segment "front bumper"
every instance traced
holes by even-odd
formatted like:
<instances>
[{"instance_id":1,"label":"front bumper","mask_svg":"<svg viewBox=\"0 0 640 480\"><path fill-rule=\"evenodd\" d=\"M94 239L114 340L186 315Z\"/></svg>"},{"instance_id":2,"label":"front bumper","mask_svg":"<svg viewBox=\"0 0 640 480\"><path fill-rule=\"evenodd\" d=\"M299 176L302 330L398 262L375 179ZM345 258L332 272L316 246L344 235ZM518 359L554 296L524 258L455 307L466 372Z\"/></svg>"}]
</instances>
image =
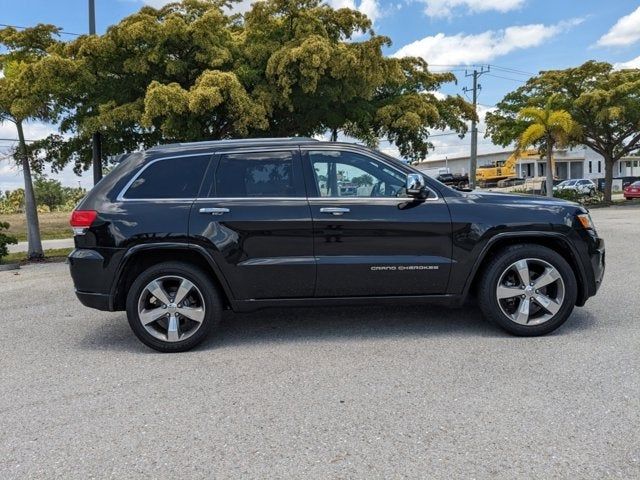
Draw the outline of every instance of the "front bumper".
<instances>
[{"instance_id":1,"label":"front bumper","mask_svg":"<svg viewBox=\"0 0 640 480\"><path fill-rule=\"evenodd\" d=\"M604 276L605 268L605 243L602 238L598 238L596 247L592 253L590 260L592 268L594 273L595 285L595 289L594 294L597 292L601 285Z\"/></svg>"}]
</instances>

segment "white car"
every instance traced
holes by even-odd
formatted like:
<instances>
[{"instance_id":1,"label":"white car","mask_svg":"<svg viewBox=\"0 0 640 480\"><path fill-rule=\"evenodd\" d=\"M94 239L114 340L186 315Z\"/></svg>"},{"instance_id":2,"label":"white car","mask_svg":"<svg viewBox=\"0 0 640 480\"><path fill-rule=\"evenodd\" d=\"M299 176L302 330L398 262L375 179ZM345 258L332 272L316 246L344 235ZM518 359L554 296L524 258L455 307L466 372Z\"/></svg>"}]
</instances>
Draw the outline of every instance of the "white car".
<instances>
[{"instance_id":1,"label":"white car","mask_svg":"<svg viewBox=\"0 0 640 480\"><path fill-rule=\"evenodd\" d=\"M597 187L593 181L589 179L573 179L569 180L566 180L553 187L554 192L557 191L568 190L572 190L579 194L584 195L592 195L596 193Z\"/></svg>"}]
</instances>

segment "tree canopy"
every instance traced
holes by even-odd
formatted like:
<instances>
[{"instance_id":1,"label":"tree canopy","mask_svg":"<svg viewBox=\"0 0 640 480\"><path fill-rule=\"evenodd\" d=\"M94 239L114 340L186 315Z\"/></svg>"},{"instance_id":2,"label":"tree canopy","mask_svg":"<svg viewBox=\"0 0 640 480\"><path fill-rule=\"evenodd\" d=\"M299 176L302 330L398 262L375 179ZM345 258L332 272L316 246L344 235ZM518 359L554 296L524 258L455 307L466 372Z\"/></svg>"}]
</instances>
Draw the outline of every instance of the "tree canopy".
<instances>
[{"instance_id":1,"label":"tree canopy","mask_svg":"<svg viewBox=\"0 0 640 480\"><path fill-rule=\"evenodd\" d=\"M610 63L590 61L578 67L542 72L529 80L526 84L505 96L497 105L497 111L487 114L487 134L493 142L505 146L519 138L527 127L527 123L517 116L523 108L530 107L544 108L549 99L553 99L552 108L567 111L580 128L580 133L572 143L587 145L605 158L605 198L611 201L611 189L613 174L613 166L616 161L640 148L640 69L615 70Z\"/></svg>"},{"instance_id":2,"label":"tree canopy","mask_svg":"<svg viewBox=\"0 0 640 480\"><path fill-rule=\"evenodd\" d=\"M113 155L164 142L230 138L235 137L312 135L338 130L374 146L380 137L393 142L403 155L411 159L423 159L431 146L427 138L431 129L450 128L464 134L467 120L475 116L472 107L459 96L441 98L432 93L455 78L451 73L432 73L421 58L387 58L382 51L391 41L372 32L370 19L355 10L331 8L317 0L268 0L255 3L244 16L230 14L225 0L184 0L158 9L147 6L109 28L104 35L83 36L70 42L50 45L48 58L39 65L39 74L51 80L50 93L57 99L61 115L61 133L34 145L59 167L73 160L79 170L90 163L90 138L93 132L102 132L104 155Z\"/></svg>"},{"instance_id":3,"label":"tree canopy","mask_svg":"<svg viewBox=\"0 0 640 480\"><path fill-rule=\"evenodd\" d=\"M517 150L521 151L533 145L537 146L538 150L546 155L546 190L547 196L553 196L553 151L556 146L563 146L569 143L572 139L579 136L580 130L571 117L569 113L564 110L552 110L553 96L547 100L546 108L530 107L524 107L518 114L517 119L528 124L517 140Z\"/></svg>"},{"instance_id":4,"label":"tree canopy","mask_svg":"<svg viewBox=\"0 0 640 480\"><path fill-rule=\"evenodd\" d=\"M25 210L27 219L28 241L28 258L42 257L43 253L40 237L36 203L31 175L30 158L24 135L23 126L24 122L30 120L41 120L48 121L55 120L59 112L58 104L52 96L50 87L57 84L58 80L38 76L36 66L48 56L48 52L57 42L55 37L59 29L51 25L40 25L33 28L21 30L10 27L0 29L0 72L0 122L10 122L15 125L18 138L18 147L15 152L15 157L22 169L25 187Z\"/></svg>"}]
</instances>

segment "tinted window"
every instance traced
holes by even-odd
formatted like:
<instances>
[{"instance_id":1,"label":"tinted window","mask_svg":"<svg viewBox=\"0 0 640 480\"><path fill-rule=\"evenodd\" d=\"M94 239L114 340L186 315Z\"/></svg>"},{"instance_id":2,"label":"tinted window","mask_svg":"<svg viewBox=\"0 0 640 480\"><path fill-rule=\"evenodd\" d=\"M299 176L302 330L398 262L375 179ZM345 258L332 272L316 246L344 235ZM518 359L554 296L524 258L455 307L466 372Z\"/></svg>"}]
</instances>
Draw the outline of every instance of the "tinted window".
<instances>
[{"instance_id":1,"label":"tinted window","mask_svg":"<svg viewBox=\"0 0 640 480\"><path fill-rule=\"evenodd\" d=\"M310 151L309 156L315 177L319 195L323 197L388 197L405 196L405 190L406 176L390 168L384 163L363 155L349 152L331 151Z\"/></svg>"},{"instance_id":2,"label":"tinted window","mask_svg":"<svg viewBox=\"0 0 640 480\"><path fill-rule=\"evenodd\" d=\"M156 199L179 198L196 198L210 157L206 155L202 156L187 157L159 160L149 164L129 187L124 196L129 199Z\"/></svg>"},{"instance_id":3,"label":"tinted window","mask_svg":"<svg viewBox=\"0 0 640 480\"><path fill-rule=\"evenodd\" d=\"M215 183L216 187L215 196L224 198L235 197L292 197L296 195L294 184L293 167L293 155L289 152L266 152L262 153L251 153L222 155L216 174Z\"/></svg>"}]
</instances>

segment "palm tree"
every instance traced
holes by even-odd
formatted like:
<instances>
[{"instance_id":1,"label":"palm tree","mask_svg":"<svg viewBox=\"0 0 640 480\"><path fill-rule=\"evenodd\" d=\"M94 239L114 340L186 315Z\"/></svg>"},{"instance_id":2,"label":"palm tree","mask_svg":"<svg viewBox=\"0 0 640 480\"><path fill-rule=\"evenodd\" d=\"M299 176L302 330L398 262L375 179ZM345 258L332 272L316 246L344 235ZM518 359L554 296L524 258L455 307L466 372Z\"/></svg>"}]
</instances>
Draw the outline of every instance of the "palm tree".
<instances>
[{"instance_id":1,"label":"palm tree","mask_svg":"<svg viewBox=\"0 0 640 480\"><path fill-rule=\"evenodd\" d=\"M552 99L549 99L544 108L532 107L523 108L518 114L518 118L528 124L527 128L521 134L517 143L517 151L521 151L532 145L537 144L540 150L546 154L546 196L553 196L553 167L552 163L553 151L556 146L565 146L577 133L578 127L568 112L564 110L552 110Z\"/></svg>"},{"instance_id":2,"label":"palm tree","mask_svg":"<svg viewBox=\"0 0 640 480\"><path fill-rule=\"evenodd\" d=\"M46 121L54 119L55 108L48 87L50 78L33 71L32 67L48 55L48 49L58 41L53 38L61 30L53 25L40 24L34 27L19 30L13 27L7 27L0 30L0 123L7 121L15 124L18 137L18 144L14 157L22 168L25 186L25 213L27 222L28 258L35 259L43 257L43 252L38 220L37 207L32 180L30 159L23 129L24 123L34 120Z\"/></svg>"}]
</instances>

